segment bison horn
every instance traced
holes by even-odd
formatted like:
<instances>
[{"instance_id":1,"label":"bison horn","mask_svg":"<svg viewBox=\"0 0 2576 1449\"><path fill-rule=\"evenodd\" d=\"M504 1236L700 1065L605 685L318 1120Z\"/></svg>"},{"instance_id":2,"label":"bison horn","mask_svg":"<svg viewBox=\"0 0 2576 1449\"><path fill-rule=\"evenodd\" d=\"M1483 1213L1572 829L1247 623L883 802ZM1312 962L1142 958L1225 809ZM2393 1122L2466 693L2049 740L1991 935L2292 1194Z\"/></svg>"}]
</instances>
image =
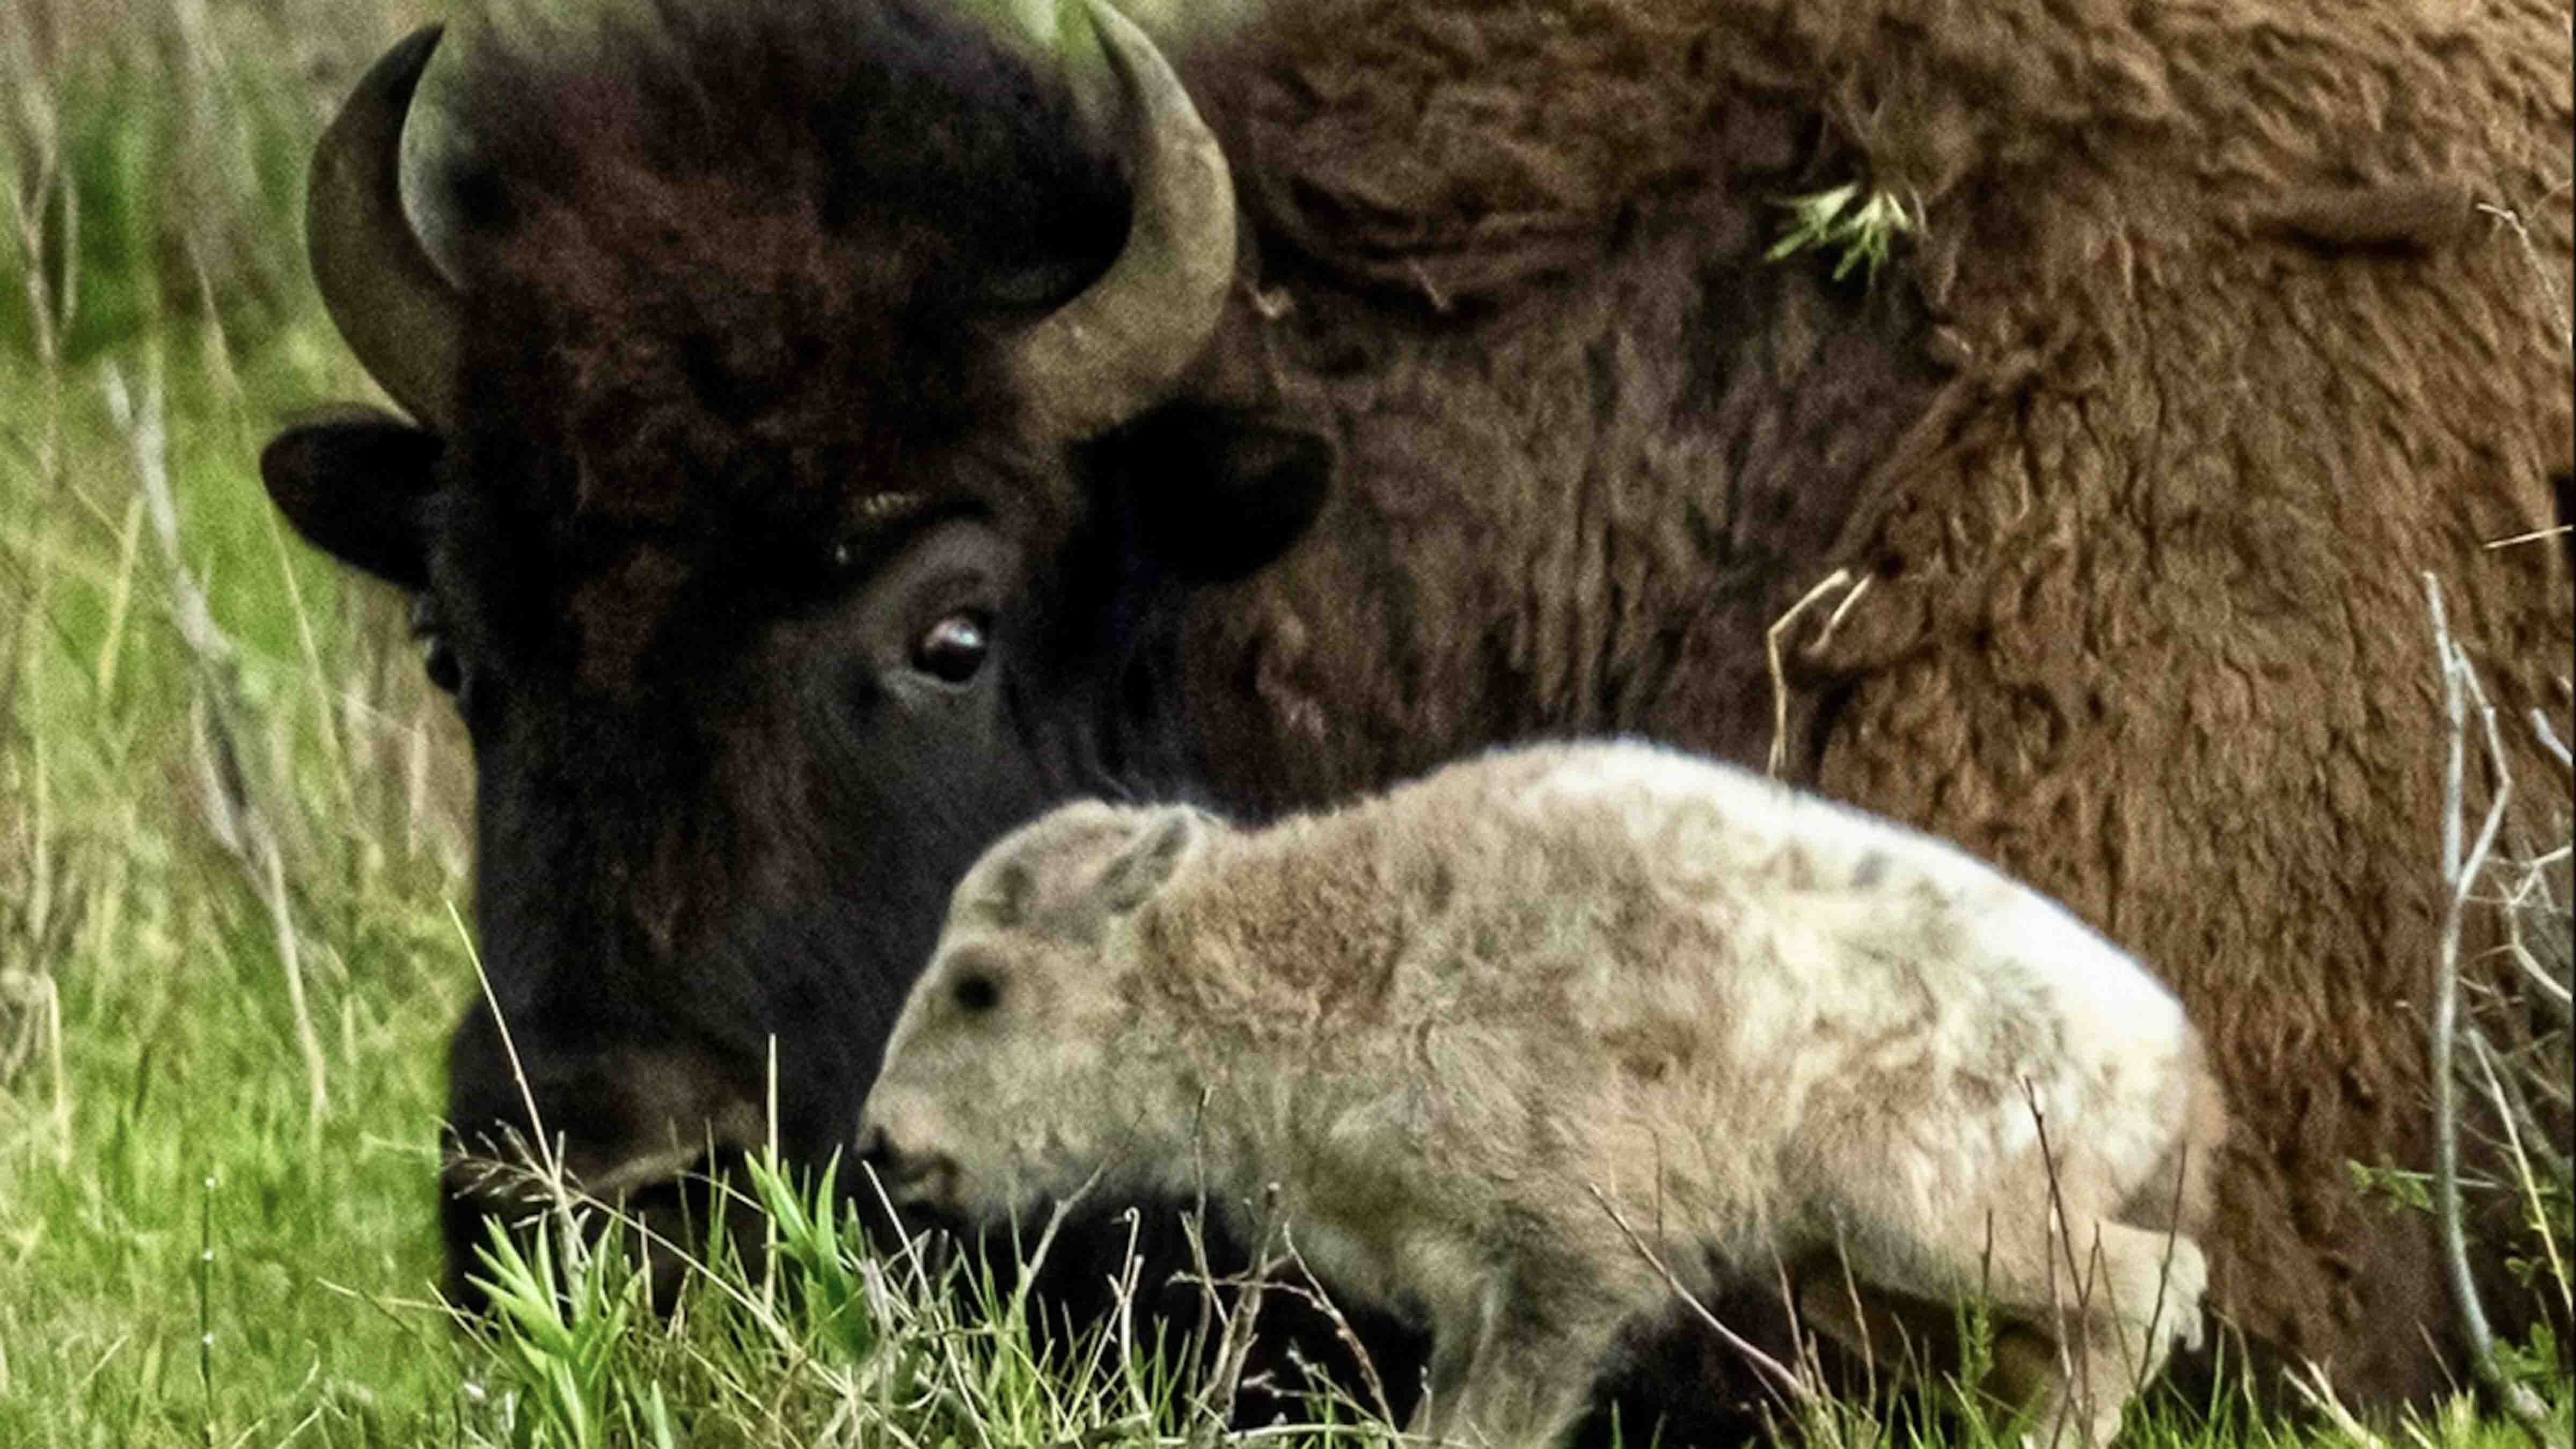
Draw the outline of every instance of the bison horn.
<instances>
[{"instance_id":1,"label":"bison horn","mask_svg":"<svg viewBox=\"0 0 2576 1449\"><path fill-rule=\"evenodd\" d=\"M1013 366L1021 394L1053 437L1072 439L1092 437L1137 415L1163 397L1214 332L1234 273L1235 201L1224 155L1171 68L1142 31L1104 0L1086 0L1096 31L1120 81L1124 104L1109 109L1123 118L1135 194L1128 238L1119 258L1089 288L1021 336Z\"/></svg>"},{"instance_id":2,"label":"bison horn","mask_svg":"<svg viewBox=\"0 0 2576 1449\"><path fill-rule=\"evenodd\" d=\"M369 69L317 145L309 177L306 223L308 252L316 285L338 330L367 371L421 423L437 428L453 424L461 318L459 295L430 257L404 215L400 192L400 142L411 99L443 28L434 24L420 29L390 49Z\"/></svg>"}]
</instances>

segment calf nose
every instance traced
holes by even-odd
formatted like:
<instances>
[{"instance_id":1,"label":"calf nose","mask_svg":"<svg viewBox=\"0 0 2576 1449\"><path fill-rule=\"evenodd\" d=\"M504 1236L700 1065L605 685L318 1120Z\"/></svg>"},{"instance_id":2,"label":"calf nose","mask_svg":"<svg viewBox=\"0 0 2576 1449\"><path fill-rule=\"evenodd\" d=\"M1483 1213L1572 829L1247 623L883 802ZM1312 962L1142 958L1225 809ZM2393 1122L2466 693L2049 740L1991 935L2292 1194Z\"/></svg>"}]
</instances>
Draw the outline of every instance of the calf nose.
<instances>
[{"instance_id":1,"label":"calf nose","mask_svg":"<svg viewBox=\"0 0 2576 1449\"><path fill-rule=\"evenodd\" d=\"M860 1164L879 1170L881 1175L891 1164L893 1153L891 1141L883 1126L875 1124L863 1124L855 1153Z\"/></svg>"},{"instance_id":2,"label":"calf nose","mask_svg":"<svg viewBox=\"0 0 2576 1449\"><path fill-rule=\"evenodd\" d=\"M886 1192L895 1195L897 1201L903 1201L903 1191L923 1174L925 1163L920 1154L905 1152L898 1148L886 1127L881 1123L863 1124L857 1146L857 1161Z\"/></svg>"},{"instance_id":3,"label":"calf nose","mask_svg":"<svg viewBox=\"0 0 2576 1449\"><path fill-rule=\"evenodd\" d=\"M943 1203L955 1187L955 1163L944 1154L900 1148L882 1123L869 1123L862 1126L857 1145L857 1162L872 1175L878 1187L897 1206Z\"/></svg>"}]
</instances>

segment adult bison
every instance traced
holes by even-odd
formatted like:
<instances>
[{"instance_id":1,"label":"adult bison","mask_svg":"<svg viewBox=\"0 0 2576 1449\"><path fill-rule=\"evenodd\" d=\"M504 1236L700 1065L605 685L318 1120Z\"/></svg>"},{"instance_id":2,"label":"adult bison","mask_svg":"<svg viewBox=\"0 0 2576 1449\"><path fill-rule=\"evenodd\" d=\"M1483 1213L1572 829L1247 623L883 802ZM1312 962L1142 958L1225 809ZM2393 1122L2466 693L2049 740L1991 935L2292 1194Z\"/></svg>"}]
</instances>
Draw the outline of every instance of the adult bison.
<instances>
[{"instance_id":1,"label":"adult bison","mask_svg":"<svg viewBox=\"0 0 2576 1449\"><path fill-rule=\"evenodd\" d=\"M2571 460L2569 361L2554 294L2569 274L2569 29L2552 3L2033 0L1342 0L1149 7L1141 32L1095 1L1057 64L932 0L763 0L626 21L581 49L491 44L459 57L465 157L403 203L397 142L435 31L405 41L365 77L316 156L310 239L316 279L350 345L413 419L351 413L288 430L262 460L275 501L313 543L417 596L432 676L453 690L476 748L482 957L546 1123L593 1186L651 1194L701 1150L755 1141L774 1039L780 1139L807 1161L843 1142L952 878L998 832L1070 792L1188 790L1247 817L1379 784L1491 740L1628 730L1751 762L1950 838L2049 891L2162 972L2193 1008L2239 1114L2212 1244L2213 1303L2239 1326L2373 1398L2433 1386L2444 1307L2426 1223L2365 1202L2346 1164L2427 1159L2420 993L2436 930L2438 685L2417 575L2439 574L2500 706L2565 716L2570 577L2558 547L2485 545L2547 527ZM1915 208L1914 240L1869 284L1816 257L1767 260L1783 197L1858 181ZM466 1145L522 1120L492 1015L476 1008L454 1038L451 1121ZM1766 630L1837 567L1869 585L1827 631L1820 607L1788 629L1782 690L1766 668ZM462 1166L447 1181L452 1251L471 1240L488 1200Z\"/></svg>"}]
</instances>

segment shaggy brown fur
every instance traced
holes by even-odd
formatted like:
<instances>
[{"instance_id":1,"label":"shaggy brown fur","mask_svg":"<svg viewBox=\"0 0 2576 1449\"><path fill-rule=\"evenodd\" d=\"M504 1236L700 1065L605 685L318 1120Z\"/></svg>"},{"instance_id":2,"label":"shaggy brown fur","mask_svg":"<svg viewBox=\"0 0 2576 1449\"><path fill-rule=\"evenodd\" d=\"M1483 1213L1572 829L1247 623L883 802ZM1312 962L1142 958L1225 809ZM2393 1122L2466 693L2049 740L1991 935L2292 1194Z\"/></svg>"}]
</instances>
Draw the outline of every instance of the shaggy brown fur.
<instances>
[{"instance_id":1,"label":"shaggy brown fur","mask_svg":"<svg viewBox=\"0 0 2576 1449\"><path fill-rule=\"evenodd\" d=\"M2551 303L2569 276L2569 39L2563 5L2233 1L2176 8L2031 0L1573 0L1559 5L1321 0L1197 52L1193 77L1232 149L1267 250L1222 365L1278 380L1344 449L1343 491L1307 548L1202 622L1200 668L1256 688L1204 698L1231 789L1267 804L1324 799L1529 730L1630 728L1757 762L1772 742L1763 630L1838 565L1871 585L1824 647L1799 630L1787 757L1800 781L1959 841L2058 897L2171 977L2207 1033L2239 1116L2214 1249L2214 1302L2241 1327L2372 1401L2443 1382L2421 1336L2450 1322L2423 1219L2382 1211L2349 1186L2348 1162L2428 1162L2421 997L2435 939L2439 717L2419 573L2441 577L2501 710L2566 719L2571 590L2560 549L2481 545L2555 523L2550 483L2570 462L2570 360ZM1922 239L1866 299L1826 284L1820 263L1761 264L1781 197L1855 179L1920 203ZM2515 211L2537 257L2466 199ZM2521 779L2552 778L2515 731Z\"/></svg>"}]
</instances>

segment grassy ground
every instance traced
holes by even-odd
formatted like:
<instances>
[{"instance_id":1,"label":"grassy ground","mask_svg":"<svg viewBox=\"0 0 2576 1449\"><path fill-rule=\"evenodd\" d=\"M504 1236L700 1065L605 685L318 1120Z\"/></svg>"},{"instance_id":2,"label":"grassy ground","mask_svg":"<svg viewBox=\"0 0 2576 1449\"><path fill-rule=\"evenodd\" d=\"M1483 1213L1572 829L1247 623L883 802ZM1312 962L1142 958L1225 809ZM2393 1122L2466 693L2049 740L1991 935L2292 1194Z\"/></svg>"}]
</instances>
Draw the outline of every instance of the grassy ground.
<instances>
[{"instance_id":1,"label":"grassy ground","mask_svg":"<svg viewBox=\"0 0 2576 1449\"><path fill-rule=\"evenodd\" d=\"M288 409L368 392L319 314L300 266L301 167L325 108L417 9L409 0L11 1L0 9L0 440L0 1445L776 1443L1069 1444L1205 1436L1226 1381L1180 1383L1144 1344L1105 1340L1073 1374L1036 1373L1009 1309L977 1315L832 1241L829 1222L787 1215L781 1295L727 1272L701 1279L676 1329L650 1322L610 1259L527 1266L519 1313L496 1345L460 1340L432 1305L431 1188L441 1040L474 979L452 910L463 889L468 788L453 724L417 676L394 600L321 562L282 533L254 472L258 447ZM2267 1443L2283 1432L2228 1412L2193 1429L2146 1430L2139 1442ZM2402 1431L2432 1443L2502 1437L2498 1424L2448 1418Z\"/></svg>"},{"instance_id":2,"label":"grassy ground","mask_svg":"<svg viewBox=\"0 0 2576 1449\"><path fill-rule=\"evenodd\" d=\"M445 903L461 889L466 808L448 724L418 681L392 600L348 580L281 534L253 464L281 409L360 390L302 280L296 225L302 163L327 97L402 19L389 8L300 6L268 22L244 6L156 10L41 4L0 7L0 377L0 1445L277 1442L408 1441L455 1397L456 1350L432 1317L387 1306L425 1296L437 1263L428 1213L442 1030L471 981Z\"/></svg>"}]
</instances>

